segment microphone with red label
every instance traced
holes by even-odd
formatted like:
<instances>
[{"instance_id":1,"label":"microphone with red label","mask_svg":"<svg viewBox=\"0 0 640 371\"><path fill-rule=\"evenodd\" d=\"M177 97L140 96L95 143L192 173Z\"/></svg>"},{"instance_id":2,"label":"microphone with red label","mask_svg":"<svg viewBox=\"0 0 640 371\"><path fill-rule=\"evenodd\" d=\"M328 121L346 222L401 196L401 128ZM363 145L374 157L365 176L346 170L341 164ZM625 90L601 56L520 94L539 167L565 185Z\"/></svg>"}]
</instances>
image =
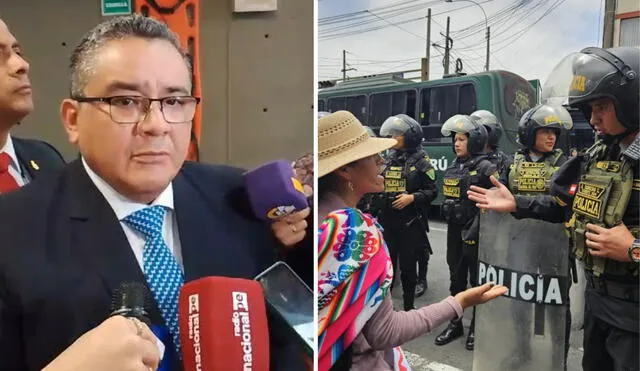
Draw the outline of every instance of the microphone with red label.
<instances>
[{"instance_id":1,"label":"microphone with red label","mask_svg":"<svg viewBox=\"0 0 640 371\"><path fill-rule=\"evenodd\" d=\"M245 174L245 183L249 199L255 215L259 218L268 221L273 221L297 211L299 211L308 207L308 203L303 186L296 177L290 162L283 160L270 162L250 171Z\"/></svg>"},{"instance_id":2,"label":"microphone with red label","mask_svg":"<svg viewBox=\"0 0 640 371\"><path fill-rule=\"evenodd\" d=\"M269 336L266 307L262 288L259 282L246 279L222 277L205 277L184 284L181 290L179 300L179 323L184 371L209 370L239 370L268 371L270 363L269 354Z\"/></svg>"}]
</instances>

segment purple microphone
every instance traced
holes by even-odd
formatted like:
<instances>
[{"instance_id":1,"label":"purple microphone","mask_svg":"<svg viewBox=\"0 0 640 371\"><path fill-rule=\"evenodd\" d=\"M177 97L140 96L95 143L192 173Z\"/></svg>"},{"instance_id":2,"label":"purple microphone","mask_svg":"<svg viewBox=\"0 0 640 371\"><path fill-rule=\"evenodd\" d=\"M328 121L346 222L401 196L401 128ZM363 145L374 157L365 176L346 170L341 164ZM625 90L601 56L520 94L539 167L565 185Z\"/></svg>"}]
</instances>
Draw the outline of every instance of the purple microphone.
<instances>
[{"instance_id":1,"label":"purple microphone","mask_svg":"<svg viewBox=\"0 0 640 371\"><path fill-rule=\"evenodd\" d=\"M282 217L303 209L308 207L308 202L302 185L295 176L291 163L285 160L279 160L270 162L250 171L245 174L245 183L251 205L256 216L261 219L268 221L274 221Z\"/></svg>"}]
</instances>

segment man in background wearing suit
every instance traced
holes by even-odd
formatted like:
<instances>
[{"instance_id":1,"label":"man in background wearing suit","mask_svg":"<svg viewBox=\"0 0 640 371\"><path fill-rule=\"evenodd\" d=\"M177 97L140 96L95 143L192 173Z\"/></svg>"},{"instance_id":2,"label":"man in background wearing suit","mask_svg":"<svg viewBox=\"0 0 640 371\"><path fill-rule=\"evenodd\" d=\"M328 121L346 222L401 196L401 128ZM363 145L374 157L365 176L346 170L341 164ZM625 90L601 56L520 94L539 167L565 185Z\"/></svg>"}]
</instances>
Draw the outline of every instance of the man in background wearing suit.
<instances>
[{"instance_id":1,"label":"man in background wearing suit","mask_svg":"<svg viewBox=\"0 0 640 371\"><path fill-rule=\"evenodd\" d=\"M155 299L148 310L152 323L161 324L169 330L168 339L163 339L171 351L180 351L177 322L177 299L182 283L206 276L252 278L275 261L277 247L270 227L252 217L243 185L242 170L230 167L184 162L189 143L192 121L199 98L192 96L190 65L176 38L165 25L152 19L136 15L110 19L90 31L75 49L71 58L71 97L61 103L61 114L69 140L78 147L81 158L69 164L45 182L38 182L0 198L0 353L0 370L29 371L40 370L84 333L100 324L108 316L112 295L122 282L138 281L146 283ZM296 369L297 356L276 326L270 326L272 370ZM180 370L181 366L176 362L171 369Z\"/></svg>"},{"instance_id":2,"label":"man in background wearing suit","mask_svg":"<svg viewBox=\"0 0 640 371\"><path fill-rule=\"evenodd\" d=\"M6 24L0 18L0 193L6 193L22 186L43 172L55 169L64 165L64 160L57 150L47 143L40 141L15 138L9 134L10 129L17 124L33 111L32 91L28 75L29 65L22 55L21 48L16 39L10 32Z\"/></svg>"}]
</instances>

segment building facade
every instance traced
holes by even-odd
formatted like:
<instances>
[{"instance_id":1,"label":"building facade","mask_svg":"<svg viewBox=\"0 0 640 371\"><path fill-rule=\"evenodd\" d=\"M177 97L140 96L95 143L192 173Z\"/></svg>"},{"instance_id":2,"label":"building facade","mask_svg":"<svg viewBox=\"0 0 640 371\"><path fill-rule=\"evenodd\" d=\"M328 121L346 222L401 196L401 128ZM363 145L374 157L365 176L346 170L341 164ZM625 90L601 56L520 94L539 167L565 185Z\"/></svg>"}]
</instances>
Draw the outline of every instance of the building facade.
<instances>
[{"instance_id":1,"label":"building facade","mask_svg":"<svg viewBox=\"0 0 640 371\"><path fill-rule=\"evenodd\" d=\"M603 40L603 48L623 46L640 48L640 0L605 0L605 6Z\"/></svg>"}]
</instances>

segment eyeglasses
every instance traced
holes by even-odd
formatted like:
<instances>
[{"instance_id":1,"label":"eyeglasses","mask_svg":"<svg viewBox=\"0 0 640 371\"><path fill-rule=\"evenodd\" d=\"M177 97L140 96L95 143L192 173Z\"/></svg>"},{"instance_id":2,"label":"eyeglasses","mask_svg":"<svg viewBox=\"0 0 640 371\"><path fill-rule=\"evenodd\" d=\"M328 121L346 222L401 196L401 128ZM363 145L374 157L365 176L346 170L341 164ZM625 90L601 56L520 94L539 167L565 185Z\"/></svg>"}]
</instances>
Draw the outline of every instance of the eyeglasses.
<instances>
[{"instance_id":1,"label":"eyeglasses","mask_svg":"<svg viewBox=\"0 0 640 371\"><path fill-rule=\"evenodd\" d=\"M108 104L110 117L115 122L121 124L134 124L144 121L149 113L151 104L155 101L160 102L160 109L166 122L171 123L183 123L190 122L194 118L197 105L201 98L189 96L175 96L160 98L150 98L139 96L113 96L111 97L72 97L72 99L78 102L90 103L99 102Z\"/></svg>"}]
</instances>

